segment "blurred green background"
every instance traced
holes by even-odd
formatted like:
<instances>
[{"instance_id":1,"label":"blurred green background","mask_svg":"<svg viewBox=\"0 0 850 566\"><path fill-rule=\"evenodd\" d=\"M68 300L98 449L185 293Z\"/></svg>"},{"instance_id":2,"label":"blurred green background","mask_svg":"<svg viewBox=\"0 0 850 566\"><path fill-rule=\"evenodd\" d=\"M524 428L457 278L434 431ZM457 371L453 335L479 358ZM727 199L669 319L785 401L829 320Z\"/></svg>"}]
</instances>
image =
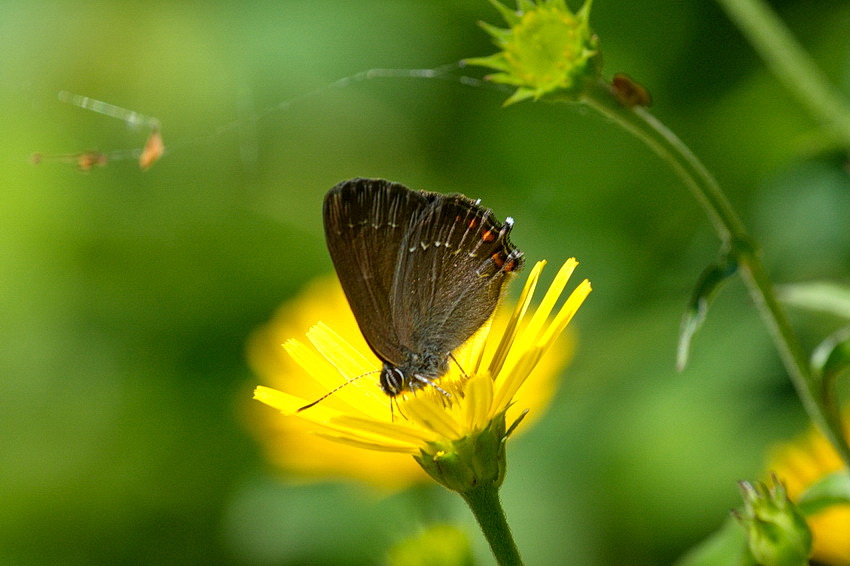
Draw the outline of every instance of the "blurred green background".
<instances>
[{"instance_id":1,"label":"blurred green background","mask_svg":"<svg viewBox=\"0 0 850 566\"><path fill-rule=\"evenodd\" d=\"M719 526L738 501L737 479L759 479L768 447L801 431L807 421L741 282L734 280L719 294L685 372L674 370L676 337L682 311L699 272L717 256L718 242L692 197L665 165L639 143L589 110L565 105L523 103L503 109L504 92L460 85L457 80L373 79L331 88L335 80L372 68L430 68L494 51L477 20L502 23L485 0L78 3L18 0L0 3L0 464L0 564L376 564L389 546L437 520L467 528L481 564L492 560L466 507L437 486L388 496L354 484L286 482L264 462L245 425L256 380L244 363L245 338L312 277L331 271L321 231L321 196L338 181L355 176L382 176L417 188L464 193L517 220L514 239L530 260L577 257L595 290L574 321L581 344L551 410L537 426L510 444L504 504L527 564L668 564ZM822 132L774 78L713 1L596 0L591 21L601 40L607 75L624 71L651 89L655 111L711 168L766 251L766 262L777 281L848 278L850 195L844 155L823 149ZM169 153L147 173L127 159L82 174L66 163L30 164L32 152L54 154L142 147L147 132L57 100L65 89L158 117ZM836 0L772 2L836 86L850 91L850 3ZM830 317L794 316L808 344L813 344L839 324Z\"/></svg>"}]
</instances>

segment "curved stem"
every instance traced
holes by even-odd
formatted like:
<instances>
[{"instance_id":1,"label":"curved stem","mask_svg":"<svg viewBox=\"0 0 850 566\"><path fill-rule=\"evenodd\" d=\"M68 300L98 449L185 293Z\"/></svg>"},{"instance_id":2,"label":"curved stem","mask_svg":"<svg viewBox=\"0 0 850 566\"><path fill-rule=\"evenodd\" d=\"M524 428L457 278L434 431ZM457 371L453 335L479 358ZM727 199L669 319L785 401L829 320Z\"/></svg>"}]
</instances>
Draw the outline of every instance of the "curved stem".
<instances>
[{"instance_id":1,"label":"curved stem","mask_svg":"<svg viewBox=\"0 0 850 566\"><path fill-rule=\"evenodd\" d=\"M469 491L461 494L473 513L482 530L487 541L497 561L500 566L522 566L522 561L506 519L498 494L498 489L494 484L486 482Z\"/></svg>"},{"instance_id":2,"label":"curved stem","mask_svg":"<svg viewBox=\"0 0 850 566\"><path fill-rule=\"evenodd\" d=\"M763 0L717 0L729 17L739 28L778 78L816 120L826 125L846 146L850 146L850 104L831 84L781 21Z\"/></svg>"},{"instance_id":3,"label":"curved stem","mask_svg":"<svg viewBox=\"0 0 850 566\"><path fill-rule=\"evenodd\" d=\"M716 180L699 160L676 135L642 107L628 108L622 106L612 94L608 85L600 80L587 90L582 101L597 110L640 139L672 167L702 206L724 244L734 256L737 261L748 289L770 331L772 337L799 397L810 417L822 430L846 463L850 467L850 450L844 438L841 426L824 406L820 385L810 371L807 357L786 315L777 298L772 284L762 263L756 247Z\"/></svg>"}]
</instances>

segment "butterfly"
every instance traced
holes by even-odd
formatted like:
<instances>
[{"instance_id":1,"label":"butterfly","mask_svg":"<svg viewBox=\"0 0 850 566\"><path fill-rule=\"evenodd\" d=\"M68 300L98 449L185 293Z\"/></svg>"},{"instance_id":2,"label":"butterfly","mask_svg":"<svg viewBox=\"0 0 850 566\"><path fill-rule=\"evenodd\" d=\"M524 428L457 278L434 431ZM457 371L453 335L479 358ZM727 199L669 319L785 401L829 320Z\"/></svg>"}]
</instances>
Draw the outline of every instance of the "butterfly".
<instances>
[{"instance_id":1,"label":"butterfly","mask_svg":"<svg viewBox=\"0 0 850 566\"><path fill-rule=\"evenodd\" d=\"M339 183L328 192L324 200L323 212L326 243L343 290L366 342L382 363L379 382L383 392L391 398L427 386L432 386L449 396L435 381L447 371L453 351L469 339L491 316L501 297L505 281L523 265L523 254L509 240L514 221L509 216L503 224L495 218L491 210L460 194L445 195L433 192L412 190L400 184L380 179L356 178ZM328 395L300 409L307 409Z\"/></svg>"}]
</instances>

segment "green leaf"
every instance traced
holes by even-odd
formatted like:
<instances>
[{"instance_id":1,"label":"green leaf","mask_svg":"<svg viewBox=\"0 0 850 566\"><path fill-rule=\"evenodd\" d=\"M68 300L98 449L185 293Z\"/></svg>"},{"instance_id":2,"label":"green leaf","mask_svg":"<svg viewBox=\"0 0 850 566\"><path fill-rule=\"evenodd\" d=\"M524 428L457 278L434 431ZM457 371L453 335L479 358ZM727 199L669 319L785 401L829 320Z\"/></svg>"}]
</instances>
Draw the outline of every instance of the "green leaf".
<instances>
[{"instance_id":1,"label":"green leaf","mask_svg":"<svg viewBox=\"0 0 850 566\"><path fill-rule=\"evenodd\" d=\"M850 320L850 286L828 281L812 281L793 284L788 284L777 287L777 293L780 300L790 306L812 311L830 313Z\"/></svg>"},{"instance_id":2,"label":"green leaf","mask_svg":"<svg viewBox=\"0 0 850 566\"><path fill-rule=\"evenodd\" d=\"M706 318L709 303L720 287L737 269L737 263L731 255L727 253L717 264L711 265L705 269L698 280L693 292L681 324L677 351L677 369L681 371L686 366L693 337Z\"/></svg>"},{"instance_id":3,"label":"green leaf","mask_svg":"<svg viewBox=\"0 0 850 566\"><path fill-rule=\"evenodd\" d=\"M675 566L755 566L755 562L749 551L744 530L735 518L729 517L720 528L678 560Z\"/></svg>"},{"instance_id":4,"label":"green leaf","mask_svg":"<svg viewBox=\"0 0 850 566\"><path fill-rule=\"evenodd\" d=\"M827 420L835 431L844 431L842 420L842 409L837 393L837 385L839 378L850 373L850 327L845 327L829 336L816 347L811 357L812 375L818 382L820 400L823 406ZM838 442L846 442L843 438L839 438Z\"/></svg>"},{"instance_id":5,"label":"green leaf","mask_svg":"<svg viewBox=\"0 0 850 566\"><path fill-rule=\"evenodd\" d=\"M842 373L850 368L850 327L845 327L834 333L820 343L814 351L811 358L812 369L825 383L832 382Z\"/></svg>"},{"instance_id":6,"label":"green leaf","mask_svg":"<svg viewBox=\"0 0 850 566\"><path fill-rule=\"evenodd\" d=\"M839 504L844 505L850 505L850 475L845 469L825 476L807 488L800 497L797 504L801 511L808 516L816 513L830 506Z\"/></svg>"}]
</instances>

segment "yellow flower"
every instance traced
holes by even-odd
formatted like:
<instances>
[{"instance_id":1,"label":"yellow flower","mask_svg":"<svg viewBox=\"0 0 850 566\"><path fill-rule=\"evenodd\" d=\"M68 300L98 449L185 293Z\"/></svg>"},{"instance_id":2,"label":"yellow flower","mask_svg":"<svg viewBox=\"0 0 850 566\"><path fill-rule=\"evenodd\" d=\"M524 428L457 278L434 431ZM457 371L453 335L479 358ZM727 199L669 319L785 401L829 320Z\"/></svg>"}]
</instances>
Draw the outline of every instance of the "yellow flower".
<instances>
[{"instance_id":1,"label":"yellow flower","mask_svg":"<svg viewBox=\"0 0 850 566\"><path fill-rule=\"evenodd\" d=\"M269 418L265 425L275 429L279 437L269 445L269 456L275 462L302 475L352 477L389 487L401 487L426 477L411 458L399 457L402 453L422 458L424 453L442 457L453 442L485 430L497 416L515 422L525 408L532 408L537 417L554 389L554 377L568 355L571 344L553 350L549 360L540 363L544 353L551 349L590 290L589 282L583 281L550 320L551 313L577 263L570 259L562 267L535 313L528 312L533 292L545 262L539 262L532 270L516 308L506 316L497 315L453 355L458 360L438 382L450 397L430 386L392 400L377 387L377 378L365 374L379 370L380 363L364 342L341 292L327 282L318 283L310 292L309 307L286 306L271 324L258 332L251 341L248 354L256 371L276 388L257 386L255 398L279 410L285 417ZM312 347L290 338L277 352L270 345L280 341L281 334L316 317L334 321L336 332L322 322L312 327L307 335ZM299 412L300 408L348 381L352 382L310 409ZM532 386L520 389L537 364L540 379L530 380ZM336 442L326 442L303 433L311 433ZM391 403L397 402L396 417L393 421ZM276 321L285 319L289 329ZM284 348L291 360L283 356Z\"/></svg>"},{"instance_id":2,"label":"yellow flower","mask_svg":"<svg viewBox=\"0 0 850 566\"><path fill-rule=\"evenodd\" d=\"M492 37L500 51L490 56L466 59L466 63L492 68L498 72L487 78L493 81L518 87L516 92L506 101L505 105L529 98L538 99L547 94L556 92L574 96L581 92L587 83L598 78L601 66L596 35L592 34L589 25L590 0L575 14L568 9L564 0L542 0L536 3L532 0L517 0L517 11L512 11L496 0L490 1L500 12L511 28L503 29L484 23L480 24Z\"/></svg>"},{"instance_id":3,"label":"yellow flower","mask_svg":"<svg viewBox=\"0 0 850 566\"><path fill-rule=\"evenodd\" d=\"M829 474L845 469L842 460L825 437L814 427L798 439L777 448L769 461L769 467L783 482L792 501L798 502L805 493L807 489ZM813 536L813 546L812 559L827 564L838 566L850 565L850 504L834 504L806 517Z\"/></svg>"}]
</instances>

